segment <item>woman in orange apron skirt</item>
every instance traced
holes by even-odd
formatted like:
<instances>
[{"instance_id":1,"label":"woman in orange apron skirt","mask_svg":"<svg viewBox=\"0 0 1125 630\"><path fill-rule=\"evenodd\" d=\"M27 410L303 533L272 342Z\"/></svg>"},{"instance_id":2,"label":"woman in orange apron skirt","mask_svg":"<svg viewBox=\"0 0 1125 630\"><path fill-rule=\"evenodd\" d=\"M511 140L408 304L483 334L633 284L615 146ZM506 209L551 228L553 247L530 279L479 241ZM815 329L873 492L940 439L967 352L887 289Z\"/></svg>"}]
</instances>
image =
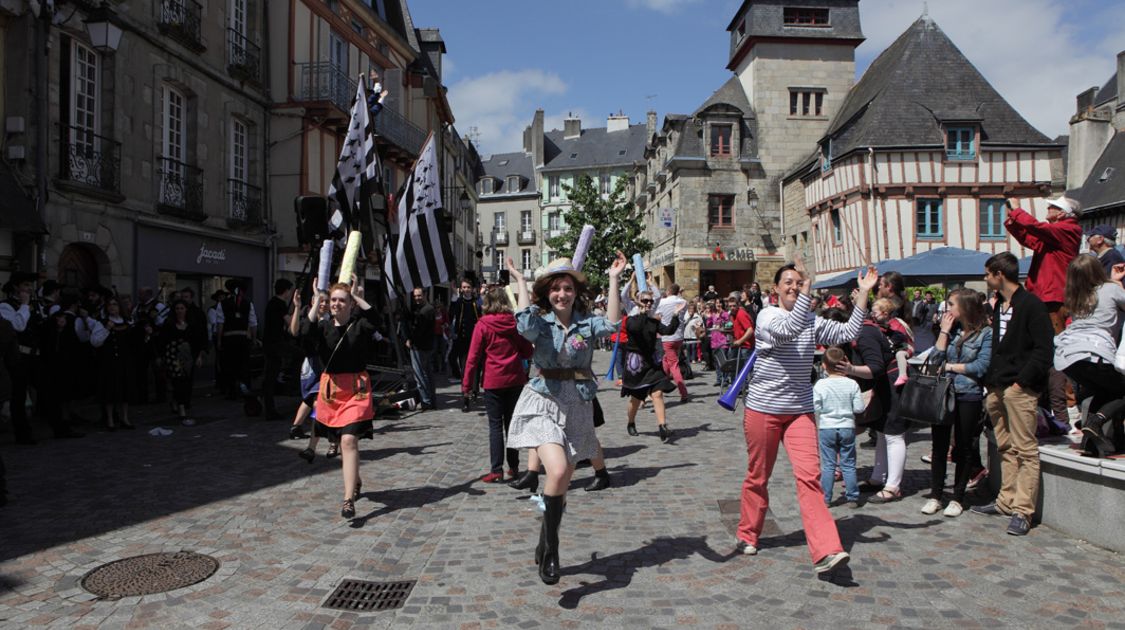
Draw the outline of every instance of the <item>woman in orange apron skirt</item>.
<instances>
[{"instance_id":1,"label":"woman in orange apron skirt","mask_svg":"<svg viewBox=\"0 0 1125 630\"><path fill-rule=\"evenodd\" d=\"M330 318L318 320L317 315L322 297L314 277L313 291L314 297L308 315L311 326L308 332L309 351L319 357L324 368L315 405L316 421L339 437L344 483L344 498L341 516L349 519L355 517L355 501L359 498L362 484L359 474L358 438L371 432L374 413L370 377L366 369L367 359L371 352L376 330L374 318L375 312L363 297L363 289L354 276L352 285L337 283L329 287L328 296Z\"/></svg>"}]
</instances>

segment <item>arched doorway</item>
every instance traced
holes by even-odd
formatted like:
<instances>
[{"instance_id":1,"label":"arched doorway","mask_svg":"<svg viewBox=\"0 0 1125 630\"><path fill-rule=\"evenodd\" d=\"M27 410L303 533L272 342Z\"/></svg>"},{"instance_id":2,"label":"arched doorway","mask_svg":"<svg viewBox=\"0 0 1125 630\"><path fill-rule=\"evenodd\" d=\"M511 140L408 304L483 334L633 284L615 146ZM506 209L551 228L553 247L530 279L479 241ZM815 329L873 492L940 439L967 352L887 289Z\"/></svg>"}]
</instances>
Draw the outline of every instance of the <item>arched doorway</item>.
<instances>
[{"instance_id":1,"label":"arched doorway","mask_svg":"<svg viewBox=\"0 0 1125 630\"><path fill-rule=\"evenodd\" d=\"M95 254L88 245L73 243L66 246L60 255L58 266L58 281L67 287L84 288L100 284L100 277L98 260Z\"/></svg>"}]
</instances>

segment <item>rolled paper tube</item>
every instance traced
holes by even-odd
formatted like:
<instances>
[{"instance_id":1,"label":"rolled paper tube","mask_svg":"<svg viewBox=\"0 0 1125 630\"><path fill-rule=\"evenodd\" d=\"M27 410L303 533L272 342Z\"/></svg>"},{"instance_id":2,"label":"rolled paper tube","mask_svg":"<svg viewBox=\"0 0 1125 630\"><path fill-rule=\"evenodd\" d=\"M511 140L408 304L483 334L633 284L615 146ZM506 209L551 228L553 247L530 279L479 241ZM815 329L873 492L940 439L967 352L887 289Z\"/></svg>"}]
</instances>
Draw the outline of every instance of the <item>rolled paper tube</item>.
<instances>
[{"instance_id":1,"label":"rolled paper tube","mask_svg":"<svg viewBox=\"0 0 1125 630\"><path fill-rule=\"evenodd\" d=\"M642 256L638 253L633 256L634 273L637 280L638 291L647 291L648 289L644 266Z\"/></svg>"},{"instance_id":2,"label":"rolled paper tube","mask_svg":"<svg viewBox=\"0 0 1125 630\"><path fill-rule=\"evenodd\" d=\"M588 224L583 226L575 251L572 261L575 270L581 272L588 251L596 228Z\"/></svg>"},{"instance_id":3,"label":"rolled paper tube","mask_svg":"<svg viewBox=\"0 0 1125 630\"><path fill-rule=\"evenodd\" d=\"M511 287L511 285L507 285L509 286L505 286L505 290L511 305L513 309L517 309L517 300Z\"/></svg>"},{"instance_id":4,"label":"rolled paper tube","mask_svg":"<svg viewBox=\"0 0 1125 630\"><path fill-rule=\"evenodd\" d=\"M332 240L325 240L320 251L320 259L318 271L318 288L322 291L326 291L330 283L330 273L333 260L334 245Z\"/></svg>"},{"instance_id":5,"label":"rolled paper tube","mask_svg":"<svg viewBox=\"0 0 1125 630\"><path fill-rule=\"evenodd\" d=\"M361 232L352 230L349 234L343 258L341 264L339 279L340 283L350 284L354 273L356 260L358 256L361 243Z\"/></svg>"}]
</instances>

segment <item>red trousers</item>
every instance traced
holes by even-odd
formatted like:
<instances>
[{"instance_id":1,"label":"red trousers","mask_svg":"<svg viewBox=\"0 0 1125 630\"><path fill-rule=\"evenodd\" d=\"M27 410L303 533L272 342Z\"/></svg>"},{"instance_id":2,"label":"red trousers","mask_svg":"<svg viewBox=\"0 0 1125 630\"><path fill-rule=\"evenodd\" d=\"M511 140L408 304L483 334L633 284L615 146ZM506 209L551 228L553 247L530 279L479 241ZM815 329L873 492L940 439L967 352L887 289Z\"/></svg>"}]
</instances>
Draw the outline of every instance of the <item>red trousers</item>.
<instances>
[{"instance_id":1,"label":"red trousers","mask_svg":"<svg viewBox=\"0 0 1125 630\"><path fill-rule=\"evenodd\" d=\"M684 397L688 396L688 391L678 365L680 350L684 341L674 341L672 342L663 342L664 353L662 359L662 367L664 372L673 380L679 391L680 396Z\"/></svg>"},{"instance_id":2,"label":"red trousers","mask_svg":"<svg viewBox=\"0 0 1125 630\"><path fill-rule=\"evenodd\" d=\"M769 503L768 484L778 452L779 441L784 443L795 477L800 513L812 562L816 562L831 554L843 551L835 521L825 504L820 478L818 437L812 414L786 415L770 415L747 409L744 414L744 428L748 457L748 468L741 495L741 509L738 538L757 547Z\"/></svg>"}]
</instances>

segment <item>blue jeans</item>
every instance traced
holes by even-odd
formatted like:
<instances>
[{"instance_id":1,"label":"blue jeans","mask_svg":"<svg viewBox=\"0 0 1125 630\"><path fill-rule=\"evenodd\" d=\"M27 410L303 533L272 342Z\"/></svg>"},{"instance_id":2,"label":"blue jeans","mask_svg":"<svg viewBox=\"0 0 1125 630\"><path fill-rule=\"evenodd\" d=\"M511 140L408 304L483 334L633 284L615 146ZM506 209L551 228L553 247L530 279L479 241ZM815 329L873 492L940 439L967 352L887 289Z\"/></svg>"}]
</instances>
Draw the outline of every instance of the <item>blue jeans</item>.
<instances>
[{"instance_id":1,"label":"blue jeans","mask_svg":"<svg viewBox=\"0 0 1125 630\"><path fill-rule=\"evenodd\" d=\"M421 350L411 347L410 352L411 362L420 396L423 404L430 405L435 404L436 392L432 369L432 358L433 350Z\"/></svg>"},{"instance_id":2,"label":"blue jeans","mask_svg":"<svg viewBox=\"0 0 1125 630\"><path fill-rule=\"evenodd\" d=\"M837 465L837 456L839 456L839 465L845 484L845 497L847 501L858 501L859 493L856 475L856 455L855 428L839 428L837 429L822 429L818 430L821 471L821 483L826 503L831 503Z\"/></svg>"}]
</instances>

